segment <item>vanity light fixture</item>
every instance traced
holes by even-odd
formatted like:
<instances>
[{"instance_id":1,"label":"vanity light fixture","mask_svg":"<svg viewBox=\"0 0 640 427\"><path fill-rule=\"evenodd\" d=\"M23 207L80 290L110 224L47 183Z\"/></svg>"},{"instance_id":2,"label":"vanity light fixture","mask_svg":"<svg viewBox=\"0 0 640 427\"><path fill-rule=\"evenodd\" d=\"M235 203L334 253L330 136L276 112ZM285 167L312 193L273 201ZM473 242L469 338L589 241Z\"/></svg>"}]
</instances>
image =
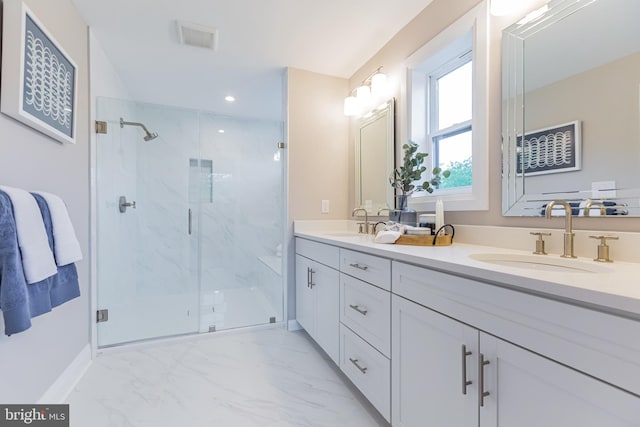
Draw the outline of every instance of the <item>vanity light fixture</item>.
<instances>
[{"instance_id":1,"label":"vanity light fixture","mask_svg":"<svg viewBox=\"0 0 640 427\"><path fill-rule=\"evenodd\" d=\"M353 91L344 99L344 115L349 116L358 116L370 110L376 104L387 97L387 76L381 72L382 66L379 66L375 71L362 81L360 86L355 91L355 96L353 96Z\"/></svg>"}]
</instances>

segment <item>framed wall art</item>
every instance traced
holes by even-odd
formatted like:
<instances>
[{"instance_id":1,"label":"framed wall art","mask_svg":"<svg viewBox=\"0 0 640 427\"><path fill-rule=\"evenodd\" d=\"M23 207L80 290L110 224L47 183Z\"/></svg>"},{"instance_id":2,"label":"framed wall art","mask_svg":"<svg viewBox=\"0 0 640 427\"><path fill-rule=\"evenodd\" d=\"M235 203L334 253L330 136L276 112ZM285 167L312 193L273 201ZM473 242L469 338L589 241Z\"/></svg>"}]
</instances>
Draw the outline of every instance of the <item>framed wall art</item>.
<instances>
[{"instance_id":1,"label":"framed wall art","mask_svg":"<svg viewBox=\"0 0 640 427\"><path fill-rule=\"evenodd\" d=\"M35 15L21 0L3 0L3 42L0 109L3 113L61 142L75 143L78 68L74 61Z\"/></svg>"}]
</instances>

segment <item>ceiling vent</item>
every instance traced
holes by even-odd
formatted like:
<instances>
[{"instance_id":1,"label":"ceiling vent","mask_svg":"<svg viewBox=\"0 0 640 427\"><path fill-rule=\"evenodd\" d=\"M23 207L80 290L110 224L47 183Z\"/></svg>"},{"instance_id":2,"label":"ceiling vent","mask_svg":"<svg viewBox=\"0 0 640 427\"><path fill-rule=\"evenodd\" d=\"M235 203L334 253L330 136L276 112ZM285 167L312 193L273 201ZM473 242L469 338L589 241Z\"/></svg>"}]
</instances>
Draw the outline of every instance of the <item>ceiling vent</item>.
<instances>
[{"instance_id":1,"label":"ceiling vent","mask_svg":"<svg viewBox=\"0 0 640 427\"><path fill-rule=\"evenodd\" d=\"M217 50L218 38L218 30L214 28L210 28L202 25L185 22L177 20L176 22L177 26L178 39L181 44L202 48L205 48L213 50Z\"/></svg>"}]
</instances>

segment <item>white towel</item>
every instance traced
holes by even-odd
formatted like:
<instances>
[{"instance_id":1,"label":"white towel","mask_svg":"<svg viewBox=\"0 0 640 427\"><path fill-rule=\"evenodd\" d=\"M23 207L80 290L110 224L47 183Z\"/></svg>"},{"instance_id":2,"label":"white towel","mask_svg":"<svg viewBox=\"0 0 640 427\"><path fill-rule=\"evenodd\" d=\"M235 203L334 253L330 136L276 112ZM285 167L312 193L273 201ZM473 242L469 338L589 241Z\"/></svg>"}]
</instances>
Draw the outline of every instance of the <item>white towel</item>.
<instances>
[{"instance_id":1,"label":"white towel","mask_svg":"<svg viewBox=\"0 0 640 427\"><path fill-rule=\"evenodd\" d=\"M78 241L64 201L57 195L45 192L37 191L36 193L44 198L50 211L53 231L54 247L54 253L56 262L58 266L62 266L79 261L83 258L79 242Z\"/></svg>"},{"instance_id":2,"label":"white towel","mask_svg":"<svg viewBox=\"0 0 640 427\"><path fill-rule=\"evenodd\" d=\"M9 195L13 206L18 242L20 248L23 267L26 280L28 284L39 282L57 273L57 269L52 251L49 246L48 239L42 216L36 201L33 196L24 190L0 185L0 189Z\"/></svg>"},{"instance_id":3,"label":"white towel","mask_svg":"<svg viewBox=\"0 0 640 427\"><path fill-rule=\"evenodd\" d=\"M388 244L395 243L396 240L400 237L402 233L398 231L383 231L385 230L378 232L374 240L375 243L383 243Z\"/></svg>"}]
</instances>

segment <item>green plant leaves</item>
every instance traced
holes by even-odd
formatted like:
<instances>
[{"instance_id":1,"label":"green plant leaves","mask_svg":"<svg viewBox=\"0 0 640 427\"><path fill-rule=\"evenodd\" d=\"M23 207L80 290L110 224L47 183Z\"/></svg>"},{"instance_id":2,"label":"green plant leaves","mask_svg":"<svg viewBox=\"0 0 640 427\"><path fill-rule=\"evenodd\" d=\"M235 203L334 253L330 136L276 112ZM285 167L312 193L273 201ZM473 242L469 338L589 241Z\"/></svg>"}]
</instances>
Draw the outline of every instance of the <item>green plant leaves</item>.
<instances>
[{"instance_id":1,"label":"green plant leaves","mask_svg":"<svg viewBox=\"0 0 640 427\"><path fill-rule=\"evenodd\" d=\"M425 159L429 153L418 152L418 144L411 141L403 145L404 154L402 166L395 169L389 177L389 181L393 189L400 190L400 194L410 194L415 188L414 181L420 180L423 174L427 169L423 164ZM451 174L449 170L443 170L439 167L435 167L432 171L432 177L429 181L424 181L418 189L433 193L433 187L437 187L444 178L448 178Z\"/></svg>"}]
</instances>

